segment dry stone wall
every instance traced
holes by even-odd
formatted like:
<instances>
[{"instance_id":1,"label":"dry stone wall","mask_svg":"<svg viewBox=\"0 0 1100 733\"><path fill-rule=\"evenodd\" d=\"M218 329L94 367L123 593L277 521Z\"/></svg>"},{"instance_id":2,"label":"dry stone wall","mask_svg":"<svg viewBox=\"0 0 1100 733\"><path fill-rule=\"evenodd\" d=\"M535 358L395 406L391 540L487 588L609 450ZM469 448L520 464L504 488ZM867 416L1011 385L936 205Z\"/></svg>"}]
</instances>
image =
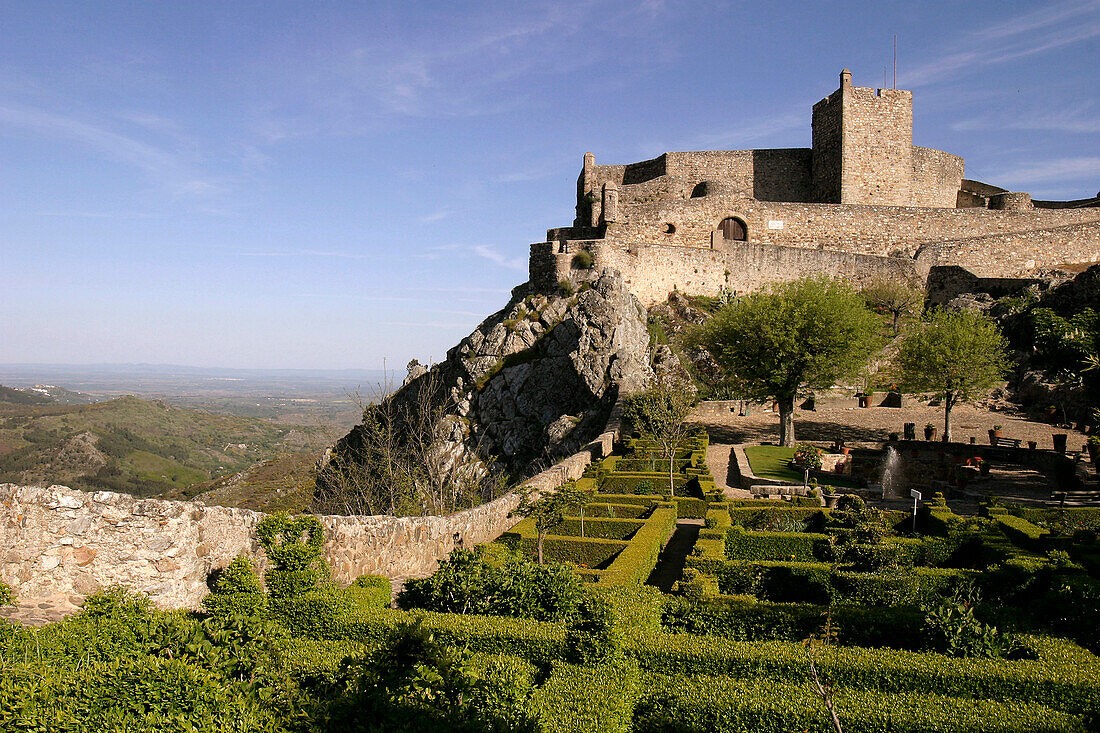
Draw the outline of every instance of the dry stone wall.
<instances>
[{"instance_id":1,"label":"dry stone wall","mask_svg":"<svg viewBox=\"0 0 1100 733\"><path fill-rule=\"evenodd\" d=\"M140 499L112 492L87 493L61 486L35 487L0 484L0 580L11 585L19 598L61 598L76 606L89 594L116 583L147 594L161 608L197 608L208 591L208 575L242 553L254 559L263 570L266 562L254 530L265 515L253 511L187 502ZM430 575L451 549L491 541L518 521L509 516L520 500L514 492L478 507L441 517L319 516L326 531L325 555L337 582L346 585L362 574L378 574L397 580ZM588 447L525 482L537 491L553 491L568 480L579 478L592 459L610 452L615 436L606 432Z\"/></svg>"}]
</instances>

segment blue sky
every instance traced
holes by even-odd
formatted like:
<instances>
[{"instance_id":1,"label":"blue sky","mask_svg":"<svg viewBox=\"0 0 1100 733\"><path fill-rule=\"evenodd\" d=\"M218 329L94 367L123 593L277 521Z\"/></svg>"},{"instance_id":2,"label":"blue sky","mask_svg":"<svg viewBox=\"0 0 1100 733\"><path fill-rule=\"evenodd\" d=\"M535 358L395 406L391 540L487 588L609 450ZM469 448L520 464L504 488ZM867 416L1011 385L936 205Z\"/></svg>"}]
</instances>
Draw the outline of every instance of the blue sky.
<instances>
[{"instance_id":1,"label":"blue sky","mask_svg":"<svg viewBox=\"0 0 1100 733\"><path fill-rule=\"evenodd\" d=\"M915 143L965 156L968 176L1047 199L1092 196L1100 184L1100 0L1053 2L567 2L0 2L0 362L138 362L257 368L375 368L441 356L525 280L528 245L572 221L575 181L585 150L602 163L632 162L672 150L809 146L811 105L835 89L840 68L850 67L857 86L880 86L898 33L898 86L915 91Z\"/></svg>"}]
</instances>

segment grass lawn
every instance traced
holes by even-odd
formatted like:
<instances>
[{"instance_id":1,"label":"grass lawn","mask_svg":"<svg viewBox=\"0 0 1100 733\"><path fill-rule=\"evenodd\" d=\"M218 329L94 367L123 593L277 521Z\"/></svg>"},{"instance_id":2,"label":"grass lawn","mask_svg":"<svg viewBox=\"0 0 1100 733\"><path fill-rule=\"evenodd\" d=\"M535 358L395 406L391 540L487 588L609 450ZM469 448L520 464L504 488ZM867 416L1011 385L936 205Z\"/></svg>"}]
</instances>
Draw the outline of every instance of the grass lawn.
<instances>
[{"instance_id":1,"label":"grass lawn","mask_svg":"<svg viewBox=\"0 0 1100 733\"><path fill-rule=\"evenodd\" d=\"M787 465L792 459L795 451L795 447L765 446L749 446L744 449L753 474L759 477L801 483L804 477L802 472L791 468ZM827 481L819 480L822 484L851 488L859 486L858 482L847 476L830 477Z\"/></svg>"}]
</instances>

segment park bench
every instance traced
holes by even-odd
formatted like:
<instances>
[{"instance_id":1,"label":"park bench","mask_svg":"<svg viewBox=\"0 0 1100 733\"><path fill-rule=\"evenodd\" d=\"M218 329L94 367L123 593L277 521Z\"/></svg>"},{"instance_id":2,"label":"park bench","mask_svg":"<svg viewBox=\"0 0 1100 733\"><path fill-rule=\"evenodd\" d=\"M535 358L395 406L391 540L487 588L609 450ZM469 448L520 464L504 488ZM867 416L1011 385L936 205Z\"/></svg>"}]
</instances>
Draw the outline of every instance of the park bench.
<instances>
[{"instance_id":1,"label":"park bench","mask_svg":"<svg viewBox=\"0 0 1100 733\"><path fill-rule=\"evenodd\" d=\"M992 442L993 446L998 447L1015 448L1019 448L1022 442L1020 439L1016 439L1003 437L993 437Z\"/></svg>"}]
</instances>

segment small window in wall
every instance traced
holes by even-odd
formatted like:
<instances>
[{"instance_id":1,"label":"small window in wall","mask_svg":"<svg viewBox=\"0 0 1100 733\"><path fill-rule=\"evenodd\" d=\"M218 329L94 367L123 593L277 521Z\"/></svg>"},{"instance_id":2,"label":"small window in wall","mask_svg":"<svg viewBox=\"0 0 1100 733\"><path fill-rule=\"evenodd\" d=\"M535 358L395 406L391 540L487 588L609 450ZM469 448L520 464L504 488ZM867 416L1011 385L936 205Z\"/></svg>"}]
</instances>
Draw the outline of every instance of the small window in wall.
<instances>
[{"instance_id":1,"label":"small window in wall","mask_svg":"<svg viewBox=\"0 0 1100 733\"><path fill-rule=\"evenodd\" d=\"M665 234L674 234L676 231L676 226L672 223L666 223L663 230Z\"/></svg>"},{"instance_id":2,"label":"small window in wall","mask_svg":"<svg viewBox=\"0 0 1100 733\"><path fill-rule=\"evenodd\" d=\"M722 233L725 240L740 241L747 241L747 229L745 223L739 219L732 217L727 217L719 224L719 229Z\"/></svg>"}]
</instances>

